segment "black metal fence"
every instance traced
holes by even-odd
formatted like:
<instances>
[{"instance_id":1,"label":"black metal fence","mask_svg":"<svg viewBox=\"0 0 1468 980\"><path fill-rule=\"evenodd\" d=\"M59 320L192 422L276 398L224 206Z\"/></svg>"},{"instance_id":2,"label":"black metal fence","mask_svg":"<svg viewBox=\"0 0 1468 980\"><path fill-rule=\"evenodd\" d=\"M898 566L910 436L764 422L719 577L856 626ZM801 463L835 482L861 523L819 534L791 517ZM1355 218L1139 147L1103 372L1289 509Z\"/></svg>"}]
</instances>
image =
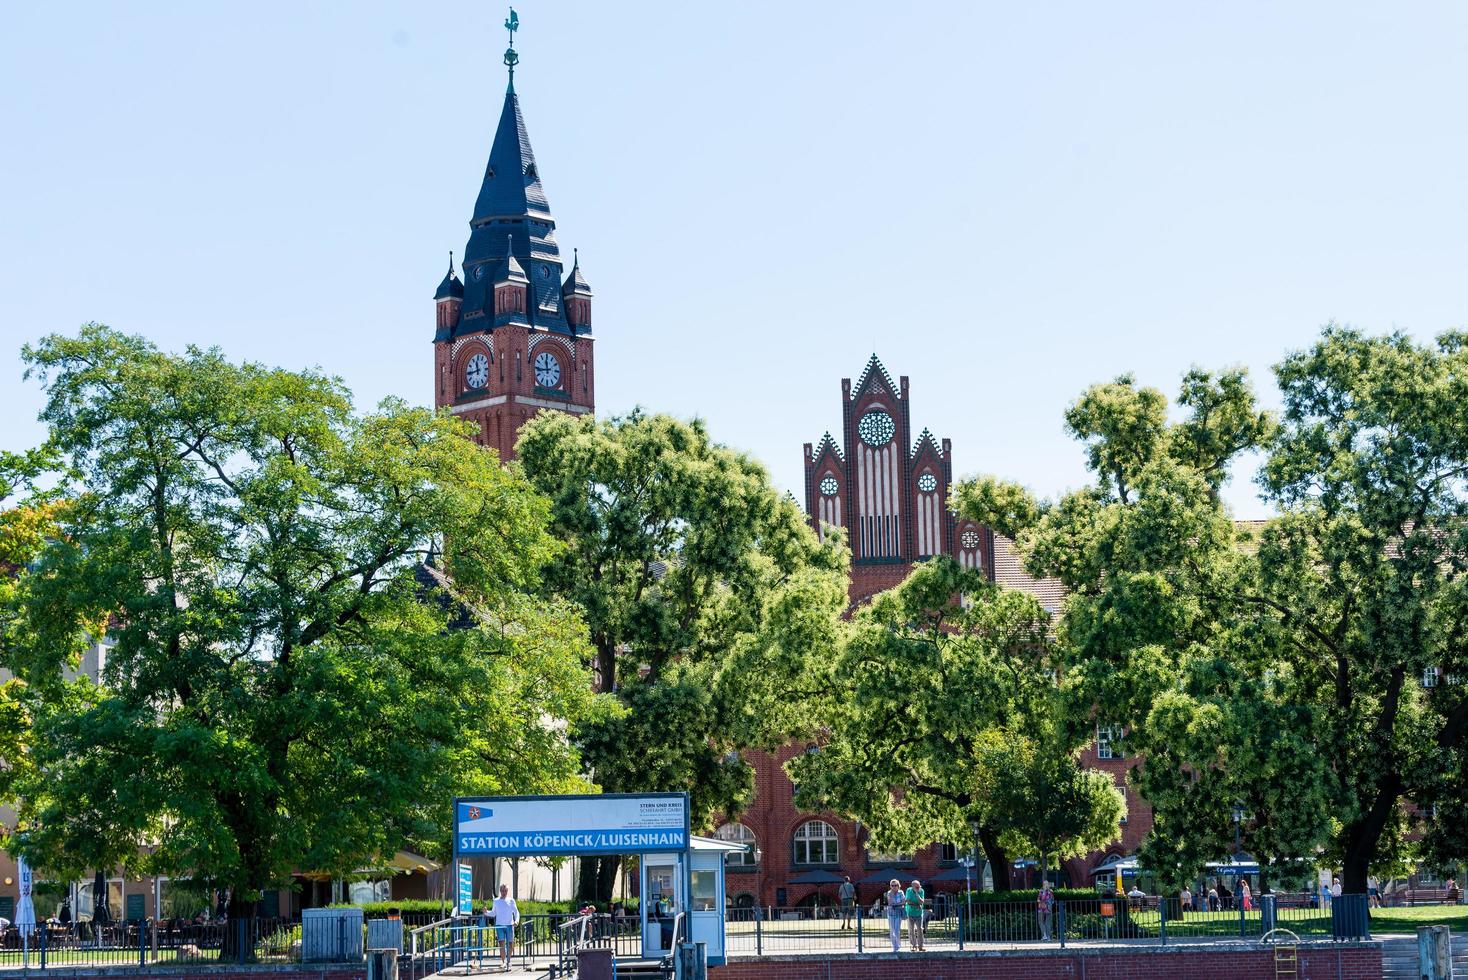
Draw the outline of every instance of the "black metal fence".
<instances>
[{"instance_id":1,"label":"black metal fence","mask_svg":"<svg viewBox=\"0 0 1468 980\"><path fill-rule=\"evenodd\" d=\"M0 934L0 968L67 966L171 965L219 961L288 962L300 960L301 922L287 919L244 919L231 922L142 921L99 924L83 922L66 925L47 923L23 930L13 925Z\"/></svg>"},{"instance_id":2,"label":"black metal fence","mask_svg":"<svg viewBox=\"0 0 1468 980\"><path fill-rule=\"evenodd\" d=\"M1355 895L1338 897L1326 907L1282 906L1271 895L1250 909L1185 910L1176 899L1107 897L1056 902L1046 917L1033 902L1017 903L952 902L913 921L905 917L874 916L858 906L846 917L813 914L810 908L762 907L731 914L726 921L726 950L731 953L769 954L815 950L869 952L919 948L964 948L972 945L1041 942L1171 942L1213 939L1258 939L1275 929L1287 929L1302 939L1364 939L1370 937L1367 896Z\"/></svg>"}]
</instances>

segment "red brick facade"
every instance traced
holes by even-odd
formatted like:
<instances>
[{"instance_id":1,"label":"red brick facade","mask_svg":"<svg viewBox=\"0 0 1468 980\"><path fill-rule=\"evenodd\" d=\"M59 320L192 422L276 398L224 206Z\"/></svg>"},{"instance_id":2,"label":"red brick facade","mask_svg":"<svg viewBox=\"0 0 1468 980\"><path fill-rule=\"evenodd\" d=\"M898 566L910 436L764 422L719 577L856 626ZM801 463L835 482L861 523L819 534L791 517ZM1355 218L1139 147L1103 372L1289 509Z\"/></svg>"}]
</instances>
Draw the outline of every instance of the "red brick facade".
<instances>
[{"instance_id":1,"label":"red brick facade","mask_svg":"<svg viewBox=\"0 0 1468 980\"><path fill-rule=\"evenodd\" d=\"M873 954L824 957L815 956L751 958L708 969L710 980L968 980L1177 980L1181 978L1244 980L1276 980L1274 950L1245 946L1209 949L1196 947L1064 950L1031 954L1007 952L958 952L947 954ZM1331 944L1300 948L1297 980L1376 980L1382 976L1382 953L1379 944Z\"/></svg>"},{"instance_id":2,"label":"red brick facade","mask_svg":"<svg viewBox=\"0 0 1468 980\"><path fill-rule=\"evenodd\" d=\"M477 425L476 442L496 449L503 461L515 458L514 445L521 425L544 409L584 414L595 410L593 338L587 335L573 337L516 324L508 324L483 333L465 335L435 344L435 405ZM553 358L560 377L554 386L547 387L537 382L534 360L544 355ZM488 361L488 380L480 388L471 388L467 381L467 364L478 353ZM578 301L589 307L589 300Z\"/></svg>"}]
</instances>

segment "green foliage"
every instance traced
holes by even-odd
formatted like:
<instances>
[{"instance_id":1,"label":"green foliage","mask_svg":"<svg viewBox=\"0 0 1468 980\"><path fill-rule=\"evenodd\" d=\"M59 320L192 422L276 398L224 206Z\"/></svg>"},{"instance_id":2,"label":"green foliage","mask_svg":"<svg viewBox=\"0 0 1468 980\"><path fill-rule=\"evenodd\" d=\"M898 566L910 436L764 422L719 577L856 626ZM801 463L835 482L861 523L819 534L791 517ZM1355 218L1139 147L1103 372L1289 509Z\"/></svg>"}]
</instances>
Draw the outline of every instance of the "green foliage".
<instances>
[{"instance_id":1,"label":"green foliage","mask_svg":"<svg viewBox=\"0 0 1468 980\"><path fill-rule=\"evenodd\" d=\"M217 350L163 354L143 340L90 324L75 337L51 336L24 351L25 361L46 386L47 455L55 464L53 490L19 497L19 513L45 513L46 533L13 519L0 527L0 549L28 551L30 560L0 595L0 664L17 676L0 703L0 737L19 764L0 769L0 796L18 807L18 829L6 845L55 875L77 877L89 868L123 866L131 874L169 874L232 890L242 905L299 869L345 874L401 847L443 854L445 802L457 792L557 791L581 786L577 757L552 719L580 720L592 711L583 627L569 605L534 597L540 570L560 549L547 530L549 503L469 441L461 423L391 401L363 416L338 381L317 375L228 362ZM450 542L442 588L423 589L414 575L436 540ZM105 632L109 645L100 685L75 673L82 652ZM465 629L445 628L463 610L470 612Z\"/></svg>"},{"instance_id":2,"label":"green foliage","mask_svg":"<svg viewBox=\"0 0 1468 980\"><path fill-rule=\"evenodd\" d=\"M753 789L753 769L739 754L748 747L775 748L794 735L813 732L813 718L803 709L820 665L833 659L846 597L846 555L837 541L820 542L793 501L777 491L757 462L711 441L702 424L637 413L608 421L547 412L525 426L516 449L531 484L552 500L552 532L566 544L545 568L545 593L582 609L594 649L598 690L615 693L625 712L582 721L572 734L598 784L608 791L689 791L695 827L707 823L715 812L734 813L750 800ZM595 890L582 885L581 894L609 897L612 877L605 867Z\"/></svg>"},{"instance_id":3,"label":"green foliage","mask_svg":"<svg viewBox=\"0 0 1468 980\"><path fill-rule=\"evenodd\" d=\"M1137 388L1129 376L1089 390L1067 415L1069 428L1083 441L1097 484L1048 505L1009 502L997 509L986 486L960 487L954 498L969 512L1039 513L1020 539L1031 572L1058 575L1071 591L1056 648L1071 717L1084 725L1103 721L1128 728L1127 746L1144 760L1131 777L1155 809L1141 861L1171 887L1232 847L1231 807L1241 805L1243 845L1278 879L1318 855L1342 867L1347 891L1363 891L1368 868L1400 868L1409 858L1408 840L1416 831L1426 854L1447 862L1468 856L1468 701L1459 680L1468 675L1468 418L1460 408L1468 386L1468 338L1455 332L1422 346L1399 334L1377 338L1331 325L1312 347L1289 356L1275 369L1284 407L1279 422L1256 408L1243 373L1188 373L1177 402L1185 417L1169 424L1161 393ZM1256 529L1234 527L1216 495L1232 459L1254 448L1267 451L1258 485L1279 516ZM1443 681L1424 689L1425 671Z\"/></svg>"},{"instance_id":4,"label":"green foliage","mask_svg":"<svg viewBox=\"0 0 1468 980\"><path fill-rule=\"evenodd\" d=\"M937 557L918 566L901 585L878 596L856 615L851 635L838 657L822 666L812 710L826 725L821 751L796 757L788 766L797 785L797 804L808 809L830 809L863 822L877 847L907 851L934 840L973 841L970 820L979 822L979 840L1004 885L1011 851L1063 856L1092 850L1116 839L1123 806L1108 777L1080 769L1050 723L1056 706L1048 637L1049 615L1029 596L992 585L982 573Z\"/></svg>"}]
</instances>

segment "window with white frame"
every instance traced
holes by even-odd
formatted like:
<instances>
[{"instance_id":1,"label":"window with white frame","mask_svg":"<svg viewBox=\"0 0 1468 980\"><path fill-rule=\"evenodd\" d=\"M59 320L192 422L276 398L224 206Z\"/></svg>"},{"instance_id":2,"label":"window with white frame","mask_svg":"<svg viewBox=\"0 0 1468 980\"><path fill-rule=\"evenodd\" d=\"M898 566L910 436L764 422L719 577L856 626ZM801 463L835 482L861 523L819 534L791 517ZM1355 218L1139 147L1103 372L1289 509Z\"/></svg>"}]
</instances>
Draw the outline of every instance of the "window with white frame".
<instances>
[{"instance_id":1,"label":"window with white frame","mask_svg":"<svg viewBox=\"0 0 1468 980\"><path fill-rule=\"evenodd\" d=\"M1098 725L1096 731L1097 755L1099 759L1120 759L1124 757L1121 742L1125 734L1124 730L1121 726L1109 725Z\"/></svg>"},{"instance_id":2,"label":"window with white frame","mask_svg":"<svg viewBox=\"0 0 1468 980\"><path fill-rule=\"evenodd\" d=\"M794 850L794 861L798 864L836 864L839 860L839 838L835 830L828 824L819 820L813 820L801 825L795 832L793 840Z\"/></svg>"},{"instance_id":3,"label":"window with white frame","mask_svg":"<svg viewBox=\"0 0 1468 980\"><path fill-rule=\"evenodd\" d=\"M756 864L756 837L753 831L741 822L725 823L716 830L715 835L718 839L744 846L743 851L727 853L726 864L730 867L750 867Z\"/></svg>"},{"instance_id":4,"label":"window with white frame","mask_svg":"<svg viewBox=\"0 0 1468 980\"><path fill-rule=\"evenodd\" d=\"M1430 666L1424 669L1421 680L1421 683L1424 688L1433 688L1437 686L1439 682L1439 668Z\"/></svg>"}]
</instances>

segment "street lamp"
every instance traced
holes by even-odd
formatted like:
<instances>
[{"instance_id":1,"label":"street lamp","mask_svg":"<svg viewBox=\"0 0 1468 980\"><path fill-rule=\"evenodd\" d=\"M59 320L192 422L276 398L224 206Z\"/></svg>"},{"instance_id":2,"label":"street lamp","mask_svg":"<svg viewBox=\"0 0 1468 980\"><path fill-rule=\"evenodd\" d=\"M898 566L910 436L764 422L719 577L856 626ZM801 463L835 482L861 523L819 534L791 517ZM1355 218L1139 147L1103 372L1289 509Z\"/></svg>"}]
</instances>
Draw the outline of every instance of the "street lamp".
<instances>
[{"instance_id":1,"label":"street lamp","mask_svg":"<svg viewBox=\"0 0 1468 980\"><path fill-rule=\"evenodd\" d=\"M1231 809L1232 818L1234 826L1234 854L1236 859L1241 850L1241 823L1244 816L1244 810L1241 803L1235 802Z\"/></svg>"},{"instance_id":2,"label":"street lamp","mask_svg":"<svg viewBox=\"0 0 1468 980\"><path fill-rule=\"evenodd\" d=\"M968 876L968 868L972 867L975 878L975 886L979 883L978 875L979 845L979 837L981 826L980 820L972 817L968 822L973 838L973 847L970 857L969 865L966 869L966 885ZM972 889L968 889L966 903L967 920L970 924L973 920L972 907Z\"/></svg>"}]
</instances>

